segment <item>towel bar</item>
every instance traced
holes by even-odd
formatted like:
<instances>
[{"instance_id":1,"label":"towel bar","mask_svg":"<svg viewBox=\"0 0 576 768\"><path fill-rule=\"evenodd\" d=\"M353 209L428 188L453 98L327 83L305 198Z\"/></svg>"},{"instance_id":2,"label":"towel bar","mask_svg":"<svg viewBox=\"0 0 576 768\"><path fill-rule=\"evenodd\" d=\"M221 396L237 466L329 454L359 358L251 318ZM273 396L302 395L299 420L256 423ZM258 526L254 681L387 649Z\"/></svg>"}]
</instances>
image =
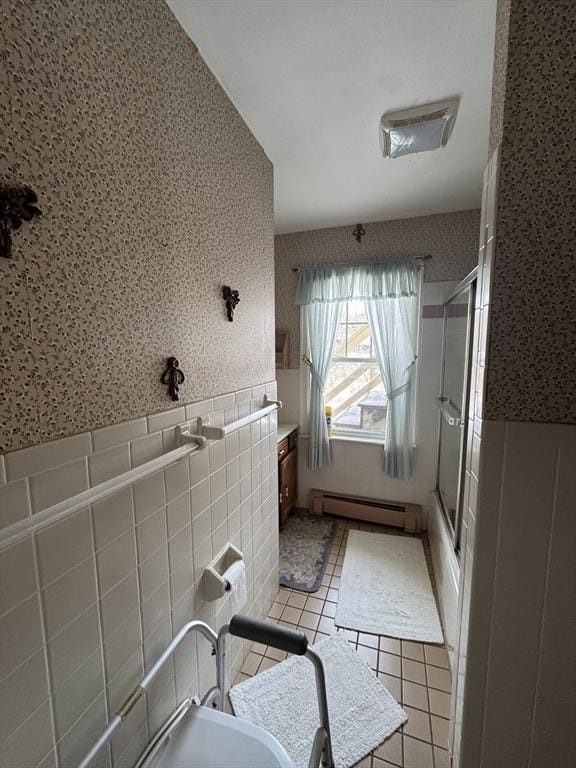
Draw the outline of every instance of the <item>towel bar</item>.
<instances>
[{"instance_id":1,"label":"towel bar","mask_svg":"<svg viewBox=\"0 0 576 768\"><path fill-rule=\"evenodd\" d=\"M282 402L278 400L270 400L265 394L263 402L263 407L250 414L222 427L216 427L209 424L204 424L201 418L197 419L196 433L182 433L187 438L194 438L199 439L203 437L209 440L219 440L224 438L228 435L258 420L282 407Z\"/></svg>"},{"instance_id":2,"label":"towel bar","mask_svg":"<svg viewBox=\"0 0 576 768\"><path fill-rule=\"evenodd\" d=\"M103 499L157 471L173 464L195 451L204 449L208 444L208 440L218 440L276 410L282 406L281 401L269 400L265 394L263 402L264 406L249 415L223 427L212 427L203 424L201 419L197 420L197 433L191 432L188 428L177 427L177 435L178 447L142 465L106 481L0 530L0 549L17 542L33 532L40 529Z\"/></svg>"}]
</instances>

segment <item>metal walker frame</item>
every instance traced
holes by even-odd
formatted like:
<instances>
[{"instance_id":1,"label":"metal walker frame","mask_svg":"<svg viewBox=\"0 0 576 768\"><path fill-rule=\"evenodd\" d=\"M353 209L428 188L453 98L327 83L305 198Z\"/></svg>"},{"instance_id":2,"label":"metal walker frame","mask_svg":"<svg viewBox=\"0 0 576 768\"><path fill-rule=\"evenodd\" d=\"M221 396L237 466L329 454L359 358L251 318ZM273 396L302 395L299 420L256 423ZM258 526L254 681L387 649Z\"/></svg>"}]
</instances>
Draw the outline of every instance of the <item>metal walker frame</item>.
<instances>
[{"instance_id":1,"label":"metal walker frame","mask_svg":"<svg viewBox=\"0 0 576 768\"><path fill-rule=\"evenodd\" d=\"M306 656L314 666L320 721L313 743L308 768L334 768L324 668L321 658L308 645L308 640L304 633L244 616L236 615L216 633L204 622L192 621L184 625L141 681L133 690L98 739L80 762L78 768L90 768L91 762L104 747L108 745L141 696L145 694L163 666L187 636L192 632L199 632L211 643L216 663L216 685L207 690L199 705L223 711L226 692L225 677L226 638L228 634L279 649L292 654ZM134 768L144 768L162 746L166 738L176 727L190 707L198 702L188 697L180 704L151 740Z\"/></svg>"}]
</instances>

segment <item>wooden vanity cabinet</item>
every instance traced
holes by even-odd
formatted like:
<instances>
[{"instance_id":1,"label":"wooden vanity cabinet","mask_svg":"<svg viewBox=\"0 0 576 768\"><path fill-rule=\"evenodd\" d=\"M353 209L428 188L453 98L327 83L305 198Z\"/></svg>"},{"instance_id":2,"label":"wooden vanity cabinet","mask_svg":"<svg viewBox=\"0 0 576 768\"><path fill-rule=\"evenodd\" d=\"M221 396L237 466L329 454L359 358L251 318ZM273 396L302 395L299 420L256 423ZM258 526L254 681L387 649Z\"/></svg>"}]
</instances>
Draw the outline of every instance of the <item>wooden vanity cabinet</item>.
<instances>
[{"instance_id":1,"label":"wooden vanity cabinet","mask_svg":"<svg viewBox=\"0 0 576 768\"><path fill-rule=\"evenodd\" d=\"M297 430L294 430L277 445L278 464L279 494L279 518L280 526L284 524L289 516L296 502L297 496Z\"/></svg>"}]
</instances>

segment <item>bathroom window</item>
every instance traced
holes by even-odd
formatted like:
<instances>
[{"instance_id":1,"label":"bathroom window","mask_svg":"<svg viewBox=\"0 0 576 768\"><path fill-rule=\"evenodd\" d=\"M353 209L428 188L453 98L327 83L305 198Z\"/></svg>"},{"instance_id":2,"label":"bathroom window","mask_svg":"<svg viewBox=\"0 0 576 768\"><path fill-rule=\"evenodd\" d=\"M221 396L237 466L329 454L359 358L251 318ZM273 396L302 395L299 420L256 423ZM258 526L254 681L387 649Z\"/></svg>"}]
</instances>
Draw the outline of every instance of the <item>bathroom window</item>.
<instances>
[{"instance_id":1,"label":"bathroom window","mask_svg":"<svg viewBox=\"0 0 576 768\"><path fill-rule=\"evenodd\" d=\"M332 407L332 430L334 435L358 435L365 432L375 437L379 436L384 437L386 423L387 399L373 347L365 304L364 300L350 300L343 309L337 332L335 347L324 392L325 404Z\"/></svg>"},{"instance_id":2,"label":"bathroom window","mask_svg":"<svg viewBox=\"0 0 576 768\"><path fill-rule=\"evenodd\" d=\"M406 478L412 475L414 454L419 314L422 274L415 258L399 258L393 260L354 265L324 265L299 268L296 304L301 305L303 363L302 378L303 390L301 423L309 423L310 437L308 467L315 469L330 465L331 457L324 412L325 407L331 409L333 437L355 437L371 442L385 442L383 471L393 478Z\"/></svg>"}]
</instances>

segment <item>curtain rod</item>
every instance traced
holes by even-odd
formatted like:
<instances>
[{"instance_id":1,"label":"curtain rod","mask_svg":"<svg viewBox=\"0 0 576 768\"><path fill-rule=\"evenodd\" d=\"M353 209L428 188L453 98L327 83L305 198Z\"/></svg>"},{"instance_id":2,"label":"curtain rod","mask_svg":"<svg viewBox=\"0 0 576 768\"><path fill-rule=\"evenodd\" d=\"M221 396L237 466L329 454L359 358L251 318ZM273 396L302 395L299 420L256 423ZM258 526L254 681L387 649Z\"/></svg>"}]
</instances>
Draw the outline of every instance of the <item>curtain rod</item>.
<instances>
[{"instance_id":1,"label":"curtain rod","mask_svg":"<svg viewBox=\"0 0 576 768\"><path fill-rule=\"evenodd\" d=\"M328 266L332 267L347 266L355 266L345 263L340 264L324 265L320 264L316 265L314 264L306 265L306 267L324 267ZM414 260L421 261L427 261L433 258L432 255L426 255L414 257ZM295 273L299 272L300 267L294 267L290 270ZM371 262L366 262L369 264Z\"/></svg>"}]
</instances>

